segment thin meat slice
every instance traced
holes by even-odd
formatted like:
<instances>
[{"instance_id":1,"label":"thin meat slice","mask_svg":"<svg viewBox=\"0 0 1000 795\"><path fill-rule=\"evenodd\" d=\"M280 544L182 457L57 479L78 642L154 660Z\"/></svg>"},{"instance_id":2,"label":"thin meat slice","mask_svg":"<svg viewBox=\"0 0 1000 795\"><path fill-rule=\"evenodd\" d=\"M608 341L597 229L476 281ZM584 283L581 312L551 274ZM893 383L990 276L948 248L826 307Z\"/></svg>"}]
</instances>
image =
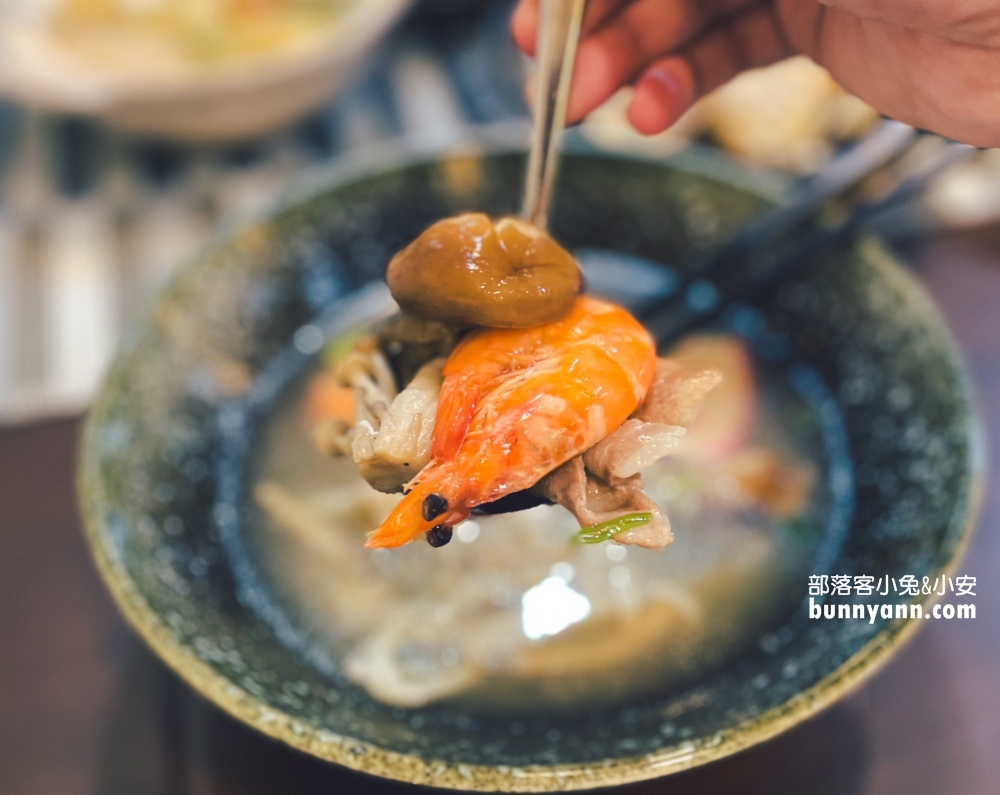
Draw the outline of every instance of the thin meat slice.
<instances>
[{"instance_id":1,"label":"thin meat slice","mask_svg":"<svg viewBox=\"0 0 1000 795\"><path fill-rule=\"evenodd\" d=\"M583 454L570 460L541 480L534 488L534 492L570 510L584 528L634 513L650 513L651 521L620 533L613 538L618 543L661 549L672 541L669 520L643 492L642 470L677 449L706 394L721 381L722 373L713 369L698 370L685 367L669 359L659 358L654 381L645 399L628 420Z\"/></svg>"},{"instance_id":2,"label":"thin meat slice","mask_svg":"<svg viewBox=\"0 0 1000 795\"><path fill-rule=\"evenodd\" d=\"M640 474L618 481L613 485L586 470L582 456L577 456L550 473L533 488L535 492L561 505L574 514L582 527L589 527L630 513L651 513L651 520L645 524L615 536L616 542L658 549L667 546L672 540L669 522L656 505L642 490L643 486Z\"/></svg>"},{"instance_id":3,"label":"thin meat slice","mask_svg":"<svg viewBox=\"0 0 1000 795\"><path fill-rule=\"evenodd\" d=\"M668 358L658 358L653 382L644 401L631 416L642 421L686 428L692 424L705 396L720 383L723 377L719 370L712 368L696 370L684 366Z\"/></svg>"},{"instance_id":4,"label":"thin meat slice","mask_svg":"<svg viewBox=\"0 0 1000 795\"><path fill-rule=\"evenodd\" d=\"M583 461L588 471L610 483L614 483L635 476L648 466L675 451L686 434L686 427L643 421L633 417L583 454Z\"/></svg>"}]
</instances>

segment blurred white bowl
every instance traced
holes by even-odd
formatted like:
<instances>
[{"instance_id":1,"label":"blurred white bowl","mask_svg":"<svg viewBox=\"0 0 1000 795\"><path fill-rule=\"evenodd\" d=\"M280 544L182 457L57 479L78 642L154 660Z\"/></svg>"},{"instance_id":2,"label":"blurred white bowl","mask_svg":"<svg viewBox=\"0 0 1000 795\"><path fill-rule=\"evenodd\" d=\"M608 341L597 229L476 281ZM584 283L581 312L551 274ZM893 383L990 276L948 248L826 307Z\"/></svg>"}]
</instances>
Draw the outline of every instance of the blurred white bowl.
<instances>
[{"instance_id":1,"label":"blurred white bowl","mask_svg":"<svg viewBox=\"0 0 1000 795\"><path fill-rule=\"evenodd\" d=\"M298 52L285 50L240 57L184 75L159 79L150 75L94 68L67 52L54 37L46 35L43 27L20 24L10 20L0 21L0 96L39 109L92 116L131 131L190 141L221 141L252 137L278 128L318 108L357 74L360 64L413 0L354 0L317 39Z\"/></svg>"}]
</instances>

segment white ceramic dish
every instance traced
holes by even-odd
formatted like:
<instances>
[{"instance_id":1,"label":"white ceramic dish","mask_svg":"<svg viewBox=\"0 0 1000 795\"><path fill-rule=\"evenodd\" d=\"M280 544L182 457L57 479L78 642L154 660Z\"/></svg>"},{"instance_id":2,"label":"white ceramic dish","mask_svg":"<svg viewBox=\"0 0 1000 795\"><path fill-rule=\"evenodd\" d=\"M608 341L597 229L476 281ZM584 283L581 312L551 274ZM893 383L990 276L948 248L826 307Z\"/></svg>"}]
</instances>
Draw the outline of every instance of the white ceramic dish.
<instances>
[{"instance_id":1,"label":"white ceramic dish","mask_svg":"<svg viewBox=\"0 0 1000 795\"><path fill-rule=\"evenodd\" d=\"M223 141L249 137L277 129L321 105L350 81L367 55L410 4L412 0L355 0L316 42L301 51L265 54L244 58L181 79L161 80L137 80L134 75L87 70L37 28L9 21L0 23L0 96L44 110L93 116L130 131L192 141Z\"/></svg>"}]
</instances>

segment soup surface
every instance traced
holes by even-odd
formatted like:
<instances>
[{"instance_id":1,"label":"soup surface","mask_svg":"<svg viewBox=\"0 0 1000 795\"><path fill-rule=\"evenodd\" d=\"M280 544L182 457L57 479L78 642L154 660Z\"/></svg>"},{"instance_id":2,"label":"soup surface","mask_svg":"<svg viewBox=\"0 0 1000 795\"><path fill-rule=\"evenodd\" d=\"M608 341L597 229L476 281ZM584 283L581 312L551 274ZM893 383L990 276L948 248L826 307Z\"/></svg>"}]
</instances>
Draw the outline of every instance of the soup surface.
<instances>
[{"instance_id":1,"label":"soup surface","mask_svg":"<svg viewBox=\"0 0 1000 795\"><path fill-rule=\"evenodd\" d=\"M365 550L363 537L386 516L400 496L377 493L361 477L351 459L328 459L314 449L303 406L311 371L292 381L261 427L248 486L244 547L255 582L242 584L264 594L262 613L284 639L322 668L346 677L383 702L410 708L444 700L460 700L469 708L493 711L572 709L619 702L685 685L728 663L796 608L813 570L829 502L825 433L811 404L784 371L757 362L737 338L706 338L688 346L691 355L726 371L726 380L678 453L645 470L646 491L669 516L676 541L662 552L607 543L581 546L570 539L579 530L572 516L559 506L541 506L520 513L475 517L457 526L453 542L437 550L420 541L393 550Z\"/></svg>"}]
</instances>

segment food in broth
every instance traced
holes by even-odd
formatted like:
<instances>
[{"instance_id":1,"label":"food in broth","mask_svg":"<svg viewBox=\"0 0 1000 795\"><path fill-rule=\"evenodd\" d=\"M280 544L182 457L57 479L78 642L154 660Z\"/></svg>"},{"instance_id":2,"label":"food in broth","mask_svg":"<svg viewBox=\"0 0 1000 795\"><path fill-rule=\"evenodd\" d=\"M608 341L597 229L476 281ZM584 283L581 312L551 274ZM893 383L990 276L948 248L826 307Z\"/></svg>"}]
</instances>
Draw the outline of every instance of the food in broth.
<instances>
[{"instance_id":1,"label":"food in broth","mask_svg":"<svg viewBox=\"0 0 1000 795\"><path fill-rule=\"evenodd\" d=\"M440 223L393 261L388 281L403 311L331 340L320 365L268 426L252 495L262 514L254 535L277 601L306 631L297 641L381 701L406 708L458 699L485 710L575 708L614 702L686 683L728 659L785 610L788 593L813 553L810 517L818 516L818 432L787 387L762 389L748 347L735 336L690 336L660 358L650 335L625 308L580 293L575 261L542 232L474 215ZM537 294L525 303L525 283L507 290L511 264L489 260L513 256L534 262L522 279L562 290L541 318ZM533 242L536 260L503 243L505 229ZM672 524L684 537L668 556L647 553L672 542ZM792 421L805 424L790 435L784 427ZM431 546L407 544L423 534ZM492 241L476 250L475 236Z\"/></svg>"},{"instance_id":2,"label":"food in broth","mask_svg":"<svg viewBox=\"0 0 1000 795\"><path fill-rule=\"evenodd\" d=\"M574 514L583 529L580 539L663 548L673 539L664 513L643 493L642 470L677 449L706 394L720 382L720 372L656 357L655 342L645 328L623 308L579 293L582 281L576 260L544 232L514 218L493 222L483 214L467 214L435 223L390 262L386 279L402 311L383 332L361 338L336 368L336 387L353 389L354 419L334 415L317 433L317 442L327 453L351 456L371 486L388 493L403 491L404 498L366 540L369 548L397 547L423 535L435 548L451 542L455 526L476 512L521 508L544 502L560 504ZM316 403L337 403L336 392Z\"/></svg>"},{"instance_id":3,"label":"food in broth","mask_svg":"<svg viewBox=\"0 0 1000 795\"><path fill-rule=\"evenodd\" d=\"M794 596L815 553L817 517L823 513L822 445L812 414L784 380L756 370L745 344L733 336L705 335L686 339L665 358L697 361L700 369L719 373L723 379L702 403L688 433L671 454L644 468L642 496L670 519L678 538L667 555L623 545L567 543L580 522L560 505L540 505L515 513L471 516L455 525L452 543L441 550L415 543L392 549L364 550L363 536L388 516L404 497L372 489L350 456L328 457L315 450L309 436L325 410L352 417L351 392L330 381L330 365L323 366L286 397L265 429L254 468L253 498L261 513L250 529L249 543L279 606L303 632L298 640L313 659L323 659L380 701L408 708L458 699L476 710L509 711L588 708L684 685L725 663L795 606ZM328 356L338 362L367 331L349 333L329 343Z\"/></svg>"}]
</instances>

